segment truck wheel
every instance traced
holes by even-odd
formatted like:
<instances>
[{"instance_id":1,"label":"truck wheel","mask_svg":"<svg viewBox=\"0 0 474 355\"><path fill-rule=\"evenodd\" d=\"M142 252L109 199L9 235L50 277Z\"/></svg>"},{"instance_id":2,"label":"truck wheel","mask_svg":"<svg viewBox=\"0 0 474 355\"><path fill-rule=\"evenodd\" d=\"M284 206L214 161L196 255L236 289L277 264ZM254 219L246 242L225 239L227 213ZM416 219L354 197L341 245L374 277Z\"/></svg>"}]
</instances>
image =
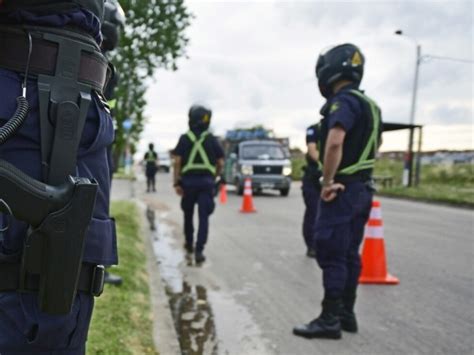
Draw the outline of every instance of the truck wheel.
<instances>
[{"instance_id":1,"label":"truck wheel","mask_svg":"<svg viewBox=\"0 0 474 355\"><path fill-rule=\"evenodd\" d=\"M289 195L289 193L290 189L288 188L283 188L285 189L280 189L280 193L282 197L283 196L285 197Z\"/></svg>"},{"instance_id":2,"label":"truck wheel","mask_svg":"<svg viewBox=\"0 0 474 355\"><path fill-rule=\"evenodd\" d=\"M242 196L244 192L244 186L237 185L236 192L237 190L237 195L240 196Z\"/></svg>"}]
</instances>

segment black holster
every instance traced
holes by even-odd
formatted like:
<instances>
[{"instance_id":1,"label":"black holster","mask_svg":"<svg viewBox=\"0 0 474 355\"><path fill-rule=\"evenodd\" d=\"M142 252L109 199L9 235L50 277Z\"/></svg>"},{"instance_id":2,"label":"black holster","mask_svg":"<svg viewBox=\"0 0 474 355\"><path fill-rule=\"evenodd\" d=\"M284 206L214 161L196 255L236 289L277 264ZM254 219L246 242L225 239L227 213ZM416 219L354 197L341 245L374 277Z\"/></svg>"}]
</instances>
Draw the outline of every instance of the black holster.
<instances>
[{"instance_id":1,"label":"black holster","mask_svg":"<svg viewBox=\"0 0 474 355\"><path fill-rule=\"evenodd\" d=\"M71 177L71 182L74 186L74 192L72 198L65 207L48 215L39 227L30 229L24 245L20 273L20 292L29 292L25 286L27 278L33 275L39 275L39 286L38 293L40 310L46 313L57 315L68 314L71 310L76 295L82 263L86 232L92 216L97 190L97 182Z\"/></svg>"},{"instance_id":2,"label":"black holster","mask_svg":"<svg viewBox=\"0 0 474 355\"><path fill-rule=\"evenodd\" d=\"M79 277L81 270L86 232L92 217L98 185L95 181L83 178L72 178L76 174L76 159L79 145L92 97L92 89L101 92L103 87L99 73L103 74L107 64L94 41L89 37L65 31L32 27L27 29L33 37L32 63L44 64L43 70L35 71L33 65L30 73L37 77L41 134L41 150L43 179L50 190L61 185L71 185L72 195L69 200L58 208L50 210L40 224L34 224L30 218L36 211L25 211L26 205L11 208L13 216L28 222L31 226L25 241L21 262L19 292L28 292L26 285L32 277L39 278L39 301L41 311L51 314L66 314L70 312L76 295ZM8 166L4 171L5 180L15 186L21 186L16 190L17 196L8 196L9 192L4 189L5 205L23 203L18 198L25 191L32 196L38 196L37 192L28 188L27 178L23 177L23 183L16 180L9 171L14 170ZM48 54L54 53L55 63L40 61L42 52ZM8 40L18 35L8 33L4 37ZM48 200L47 194L40 197ZM46 70L52 68L51 72Z\"/></svg>"}]
</instances>

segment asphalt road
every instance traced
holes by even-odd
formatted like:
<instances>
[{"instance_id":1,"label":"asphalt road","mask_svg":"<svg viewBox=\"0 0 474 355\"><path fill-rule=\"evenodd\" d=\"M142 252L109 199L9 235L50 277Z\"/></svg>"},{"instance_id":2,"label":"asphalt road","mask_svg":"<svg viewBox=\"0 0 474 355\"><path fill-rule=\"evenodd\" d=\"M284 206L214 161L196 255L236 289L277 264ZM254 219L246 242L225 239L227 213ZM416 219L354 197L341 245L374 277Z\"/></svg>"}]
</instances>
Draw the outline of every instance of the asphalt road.
<instances>
[{"instance_id":1,"label":"asphalt road","mask_svg":"<svg viewBox=\"0 0 474 355\"><path fill-rule=\"evenodd\" d=\"M218 206L211 220L210 238L205 252L209 260L201 267L197 267L183 254L182 216L179 206L179 199L172 193L170 174L159 174L157 194L144 194L144 183L139 181L135 192L156 211L159 220L155 246L161 274L168 286L168 290L182 342L183 354L283 354L287 355L308 354L472 354L474 341L473 223L474 211L385 198L381 199L389 271L402 280L398 286L360 286L356 310L361 331L356 335L344 333L342 341L308 340L293 336L291 332L294 325L309 321L319 314L322 295L321 274L315 261L306 257L301 231L303 205L299 184L295 183L288 198L284 198L272 193L254 197L257 213L249 215L239 213L241 198L230 192L228 204Z\"/></svg>"}]
</instances>

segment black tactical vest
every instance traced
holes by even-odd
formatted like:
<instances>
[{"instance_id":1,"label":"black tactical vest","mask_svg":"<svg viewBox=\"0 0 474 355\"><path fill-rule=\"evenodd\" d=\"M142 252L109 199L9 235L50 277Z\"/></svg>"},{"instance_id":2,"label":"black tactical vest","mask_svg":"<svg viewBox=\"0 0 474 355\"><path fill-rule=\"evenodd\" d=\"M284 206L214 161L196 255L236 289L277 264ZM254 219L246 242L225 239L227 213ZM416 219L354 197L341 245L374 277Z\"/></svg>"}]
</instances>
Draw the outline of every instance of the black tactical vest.
<instances>
[{"instance_id":1,"label":"black tactical vest","mask_svg":"<svg viewBox=\"0 0 474 355\"><path fill-rule=\"evenodd\" d=\"M353 89L351 90L344 90L339 93L348 93L357 97L358 101L361 106L361 117L358 117L352 129L346 134L343 146L343 156L336 175L336 181L344 179L344 176L350 176L357 180L365 181L371 178L375 160L375 156L378 148L382 132L381 111L375 102L358 90ZM333 98L322 108L321 113L324 117L321 123L321 159L324 166L325 146L329 131L328 123L328 119L330 108Z\"/></svg>"},{"instance_id":2,"label":"black tactical vest","mask_svg":"<svg viewBox=\"0 0 474 355\"><path fill-rule=\"evenodd\" d=\"M104 5L104 0L28 0L5 0L3 6L0 6L0 13L6 13L21 9L22 10L26 10L38 14L42 14L64 12L80 8L88 10L97 16L101 21L103 17Z\"/></svg>"}]
</instances>

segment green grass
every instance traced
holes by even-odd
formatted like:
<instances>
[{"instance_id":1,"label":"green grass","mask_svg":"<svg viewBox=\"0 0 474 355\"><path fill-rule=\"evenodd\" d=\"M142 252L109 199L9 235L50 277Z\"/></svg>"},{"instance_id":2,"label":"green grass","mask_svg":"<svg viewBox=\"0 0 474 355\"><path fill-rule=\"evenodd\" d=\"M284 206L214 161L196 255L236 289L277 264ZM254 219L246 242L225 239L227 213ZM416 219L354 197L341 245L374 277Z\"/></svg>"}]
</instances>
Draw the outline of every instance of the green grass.
<instances>
[{"instance_id":1,"label":"green grass","mask_svg":"<svg viewBox=\"0 0 474 355\"><path fill-rule=\"evenodd\" d=\"M114 202L112 206L112 215L116 217L120 255L120 266L112 269L112 272L121 276L124 282L122 286L118 287L107 285L103 295L97 299L88 341L88 354L156 354L152 337L152 321L150 301L150 295L146 265L145 246L140 234L139 218L137 208L132 202Z\"/></svg>"},{"instance_id":2,"label":"green grass","mask_svg":"<svg viewBox=\"0 0 474 355\"><path fill-rule=\"evenodd\" d=\"M136 180L135 174L132 171L128 174L125 173L125 169L122 167L121 167L113 174L113 178L116 179L120 179L133 180L131 181Z\"/></svg>"},{"instance_id":3,"label":"green grass","mask_svg":"<svg viewBox=\"0 0 474 355\"><path fill-rule=\"evenodd\" d=\"M439 202L456 205L474 207L474 177L473 164L437 165L429 164L421 166L420 183L418 187L406 188L402 186L402 180L403 162L386 159L379 159L376 163L374 175L389 176L394 176L394 183L393 187L388 188L379 187L378 191L380 195L406 198L427 201Z\"/></svg>"},{"instance_id":4,"label":"green grass","mask_svg":"<svg viewBox=\"0 0 474 355\"><path fill-rule=\"evenodd\" d=\"M302 168L307 165L306 164L306 159L304 158L294 158L291 160L292 166L292 179L298 181L302 179L304 172Z\"/></svg>"},{"instance_id":5,"label":"green grass","mask_svg":"<svg viewBox=\"0 0 474 355\"><path fill-rule=\"evenodd\" d=\"M381 195L444 203L463 206L474 207L474 166L470 164L442 165L436 165L430 164L421 166L420 184L418 187L406 188L402 186L403 162L385 158L377 160L374 172L375 176L393 176L393 188L378 186L378 193ZM300 180L303 173L301 168L305 165L305 160L302 158L292 160L293 170L293 180Z\"/></svg>"},{"instance_id":6,"label":"green grass","mask_svg":"<svg viewBox=\"0 0 474 355\"><path fill-rule=\"evenodd\" d=\"M470 207L474 207L474 187L461 188L456 186L452 186L440 184L427 184L414 188L396 187L380 189L378 193L384 196L399 197L430 202L438 202L455 205Z\"/></svg>"}]
</instances>

